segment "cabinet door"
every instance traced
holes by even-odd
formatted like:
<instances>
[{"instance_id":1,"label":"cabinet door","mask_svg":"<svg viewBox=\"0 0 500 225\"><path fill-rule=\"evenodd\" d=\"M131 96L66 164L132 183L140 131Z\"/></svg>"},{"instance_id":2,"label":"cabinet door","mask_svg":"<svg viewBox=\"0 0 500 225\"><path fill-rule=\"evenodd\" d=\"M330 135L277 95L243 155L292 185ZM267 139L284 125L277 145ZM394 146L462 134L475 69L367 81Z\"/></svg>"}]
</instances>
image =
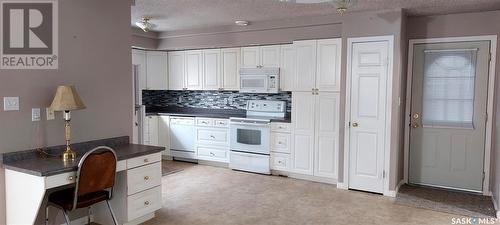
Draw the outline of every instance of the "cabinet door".
<instances>
[{"instance_id":1,"label":"cabinet door","mask_svg":"<svg viewBox=\"0 0 500 225\"><path fill-rule=\"evenodd\" d=\"M333 93L319 92L319 95L316 95L315 104L315 145L314 158L315 156L314 165L314 176L336 179L338 176L338 164L339 132L339 109L340 93Z\"/></svg>"},{"instance_id":2,"label":"cabinet door","mask_svg":"<svg viewBox=\"0 0 500 225\"><path fill-rule=\"evenodd\" d=\"M169 126L170 117L168 116L159 116L158 119L158 142L159 146L165 147L166 150L163 153L163 155L168 156L170 155L170 124Z\"/></svg>"},{"instance_id":3,"label":"cabinet door","mask_svg":"<svg viewBox=\"0 0 500 225\"><path fill-rule=\"evenodd\" d=\"M310 91L315 88L316 70L316 40L310 41L298 41L293 43L296 49L297 58L296 63L297 61L297 70L295 74L294 83L294 91Z\"/></svg>"},{"instance_id":4,"label":"cabinet door","mask_svg":"<svg viewBox=\"0 0 500 225\"><path fill-rule=\"evenodd\" d=\"M138 50L134 49L132 51L132 64L138 66L139 74L138 73L139 78L139 82L138 84L139 90L147 89L146 88L147 84L146 73L146 66L147 68L146 61L146 52L142 50Z\"/></svg>"},{"instance_id":5,"label":"cabinet door","mask_svg":"<svg viewBox=\"0 0 500 225\"><path fill-rule=\"evenodd\" d=\"M146 116L144 120L143 130L144 128L143 137L144 135L143 141L145 145L153 145L157 146L159 144L158 139L158 116Z\"/></svg>"},{"instance_id":6,"label":"cabinet door","mask_svg":"<svg viewBox=\"0 0 500 225\"><path fill-rule=\"evenodd\" d=\"M260 66L265 67L279 67L280 63L280 50L281 46L279 45L273 45L269 46L261 46L260 51Z\"/></svg>"},{"instance_id":7,"label":"cabinet door","mask_svg":"<svg viewBox=\"0 0 500 225\"><path fill-rule=\"evenodd\" d=\"M147 89L152 90L168 90L167 62L167 53L163 52L152 52L150 51L146 53L147 71Z\"/></svg>"},{"instance_id":8,"label":"cabinet door","mask_svg":"<svg viewBox=\"0 0 500 225\"><path fill-rule=\"evenodd\" d=\"M202 84L203 80L202 75L202 65L203 67L202 51L200 50L195 50L193 51L186 51L186 58L185 56L186 64L185 85L187 89L192 90L201 90L202 88Z\"/></svg>"},{"instance_id":9,"label":"cabinet door","mask_svg":"<svg viewBox=\"0 0 500 225\"><path fill-rule=\"evenodd\" d=\"M168 55L168 70L169 90L182 90L185 86L184 78L185 76L185 55L183 51L177 51L175 52L169 52Z\"/></svg>"},{"instance_id":10,"label":"cabinet door","mask_svg":"<svg viewBox=\"0 0 500 225\"><path fill-rule=\"evenodd\" d=\"M293 92L292 97L293 110L292 114L293 136L292 165L292 171L296 173L309 175L313 175L314 151L314 135L315 131L314 127L315 123L314 117L315 105L315 96L310 92Z\"/></svg>"},{"instance_id":11,"label":"cabinet door","mask_svg":"<svg viewBox=\"0 0 500 225\"><path fill-rule=\"evenodd\" d=\"M289 45L282 45L281 48L281 54L280 77L280 87L281 91L292 91L293 85L293 79L295 78L296 68L296 51L295 47L291 44Z\"/></svg>"},{"instance_id":12,"label":"cabinet door","mask_svg":"<svg viewBox=\"0 0 500 225\"><path fill-rule=\"evenodd\" d=\"M222 84L223 82L222 88L225 90L239 90L240 80L239 76L240 48L231 48L229 49L222 49Z\"/></svg>"},{"instance_id":13,"label":"cabinet door","mask_svg":"<svg viewBox=\"0 0 500 225\"><path fill-rule=\"evenodd\" d=\"M203 90L217 90L222 87L221 82L222 77L221 72L221 53L220 49L215 49L213 50L204 50L203 53Z\"/></svg>"},{"instance_id":14,"label":"cabinet door","mask_svg":"<svg viewBox=\"0 0 500 225\"><path fill-rule=\"evenodd\" d=\"M335 39L317 40L317 60L316 83L316 88L320 91L340 91L341 56L341 38Z\"/></svg>"},{"instance_id":15,"label":"cabinet door","mask_svg":"<svg viewBox=\"0 0 500 225\"><path fill-rule=\"evenodd\" d=\"M241 67L244 68L255 68L259 66L260 64L260 47L245 47L241 48Z\"/></svg>"}]
</instances>

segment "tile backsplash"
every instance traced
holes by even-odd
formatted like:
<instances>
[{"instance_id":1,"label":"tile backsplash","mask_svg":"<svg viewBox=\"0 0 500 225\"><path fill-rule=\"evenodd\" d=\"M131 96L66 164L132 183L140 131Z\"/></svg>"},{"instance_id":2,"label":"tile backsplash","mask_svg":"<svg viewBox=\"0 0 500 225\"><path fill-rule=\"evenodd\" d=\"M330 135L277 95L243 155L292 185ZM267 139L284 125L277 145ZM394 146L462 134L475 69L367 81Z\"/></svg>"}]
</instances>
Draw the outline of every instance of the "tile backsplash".
<instances>
[{"instance_id":1,"label":"tile backsplash","mask_svg":"<svg viewBox=\"0 0 500 225\"><path fill-rule=\"evenodd\" d=\"M174 91L152 90L142 90L142 97L143 105L151 107L164 107L168 106L187 107L213 109L245 109L247 100L275 100L286 101L287 107L287 112L291 113L291 104L292 96L291 92L286 92L275 94L264 94L244 93L240 93L236 91Z\"/></svg>"}]
</instances>

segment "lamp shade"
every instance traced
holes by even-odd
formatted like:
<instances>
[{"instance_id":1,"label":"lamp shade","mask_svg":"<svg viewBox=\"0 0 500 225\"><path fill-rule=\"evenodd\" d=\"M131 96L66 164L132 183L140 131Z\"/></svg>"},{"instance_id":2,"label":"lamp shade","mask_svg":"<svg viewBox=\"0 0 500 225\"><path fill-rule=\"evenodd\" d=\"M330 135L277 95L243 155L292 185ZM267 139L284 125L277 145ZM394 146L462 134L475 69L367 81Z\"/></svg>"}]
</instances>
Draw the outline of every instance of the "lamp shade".
<instances>
[{"instance_id":1,"label":"lamp shade","mask_svg":"<svg viewBox=\"0 0 500 225\"><path fill-rule=\"evenodd\" d=\"M63 86L59 86L57 89L55 96L51 105L50 108L55 111L71 111L76 110L85 109L86 107L76 91L76 88L72 85L67 85Z\"/></svg>"}]
</instances>

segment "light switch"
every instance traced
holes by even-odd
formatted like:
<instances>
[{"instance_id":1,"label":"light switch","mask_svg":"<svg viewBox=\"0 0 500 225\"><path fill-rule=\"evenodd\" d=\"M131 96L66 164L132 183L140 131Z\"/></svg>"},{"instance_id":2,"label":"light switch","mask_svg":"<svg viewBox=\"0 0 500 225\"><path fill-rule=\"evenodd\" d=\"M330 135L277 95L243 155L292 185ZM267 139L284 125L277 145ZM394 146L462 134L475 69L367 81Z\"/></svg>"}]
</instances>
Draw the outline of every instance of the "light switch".
<instances>
[{"instance_id":1,"label":"light switch","mask_svg":"<svg viewBox=\"0 0 500 225\"><path fill-rule=\"evenodd\" d=\"M4 111L19 111L19 97L5 97L3 98L4 102Z\"/></svg>"},{"instance_id":2,"label":"light switch","mask_svg":"<svg viewBox=\"0 0 500 225\"><path fill-rule=\"evenodd\" d=\"M41 119L41 112L40 108L32 108L32 120L33 122L40 121Z\"/></svg>"},{"instance_id":3,"label":"light switch","mask_svg":"<svg viewBox=\"0 0 500 225\"><path fill-rule=\"evenodd\" d=\"M46 111L47 120L54 120L55 118L55 114L53 110L52 109L51 110L49 106L48 108L47 106Z\"/></svg>"}]
</instances>

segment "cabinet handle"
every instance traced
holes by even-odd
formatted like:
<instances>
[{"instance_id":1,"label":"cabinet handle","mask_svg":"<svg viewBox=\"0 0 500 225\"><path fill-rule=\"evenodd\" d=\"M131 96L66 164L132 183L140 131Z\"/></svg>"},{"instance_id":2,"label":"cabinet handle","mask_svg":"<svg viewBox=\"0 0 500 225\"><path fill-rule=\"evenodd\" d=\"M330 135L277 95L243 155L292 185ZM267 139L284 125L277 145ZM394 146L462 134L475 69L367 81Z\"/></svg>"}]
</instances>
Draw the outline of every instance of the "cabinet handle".
<instances>
[{"instance_id":1,"label":"cabinet handle","mask_svg":"<svg viewBox=\"0 0 500 225\"><path fill-rule=\"evenodd\" d=\"M358 127L360 125L356 122L354 122L353 124L352 122L352 127Z\"/></svg>"},{"instance_id":2,"label":"cabinet handle","mask_svg":"<svg viewBox=\"0 0 500 225\"><path fill-rule=\"evenodd\" d=\"M210 138L215 139L215 136L214 135L210 135Z\"/></svg>"},{"instance_id":3,"label":"cabinet handle","mask_svg":"<svg viewBox=\"0 0 500 225\"><path fill-rule=\"evenodd\" d=\"M216 155L212 152L210 152L211 157L212 156L214 156Z\"/></svg>"},{"instance_id":4,"label":"cabinet handle","mask_svg":"<svg viewBox=\"0 0 500 225\"><path fill-rule=\"evenodd\" d=\"M278 143L279 144L283 144L280 140Z\"/></svg>"},{"instance_id":5,"label":"cabinet handle","mask_svg":"<svg viewBox=\"0 0 500 225\"><path fill-rule=\"evenodd\" d=\"M148 181L150 179L149 176L145 176L144 179L146 181Z\"/></svg>"},{"instance_id":6,"label":"cabinet handle","mask_svg":"<svg viewBox=\"0 0 500 225\"><path fill-rule=\"evenodd\" d=\"M151 203L149 201L145 201L144 204L145 205L147 206Z\"/></svg>"},{"instance_id":7,"label":"cabinet handle","mask_svg":"<svg viewBox=\"0 0 500 225\"><path fill-rule=\"evenodd\" d=\"M74 176L70 176L66 179L68 179L68 181L73 181L74 180Z\"/></svg>"}]
</instances>

